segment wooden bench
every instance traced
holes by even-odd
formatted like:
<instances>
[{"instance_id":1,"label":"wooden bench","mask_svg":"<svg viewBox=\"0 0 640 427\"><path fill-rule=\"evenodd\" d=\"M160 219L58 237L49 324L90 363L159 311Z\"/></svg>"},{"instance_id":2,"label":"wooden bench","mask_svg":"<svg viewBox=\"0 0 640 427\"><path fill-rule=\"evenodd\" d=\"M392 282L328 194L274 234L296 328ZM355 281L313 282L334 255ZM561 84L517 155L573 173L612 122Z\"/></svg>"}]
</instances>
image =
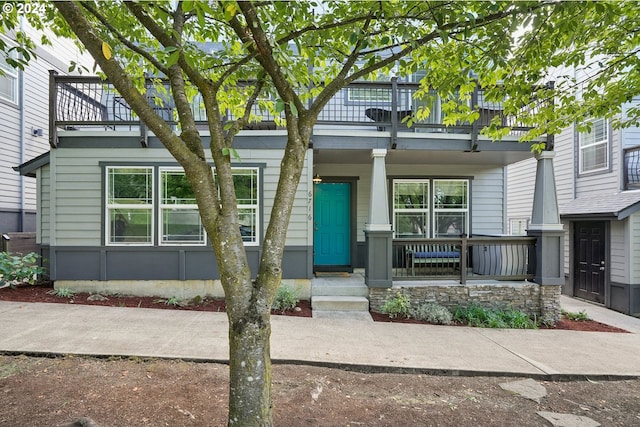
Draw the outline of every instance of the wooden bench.
<instances>
[{"instance_id":1,"label":"wooden bench","mask_svg":"<svg viewBox=\"0 0 640 427\"><path fill-rule=\"evenodd\" d=\"M432 244L426 243L424 244L410 244L405 247L405 252L407 255L407 267L411 267L411 275L415 276L415 271L416 267L425 266L441 268L459 268L460 264L460 249L455 245L438 243Z\"/></svg>"}]
</instances>

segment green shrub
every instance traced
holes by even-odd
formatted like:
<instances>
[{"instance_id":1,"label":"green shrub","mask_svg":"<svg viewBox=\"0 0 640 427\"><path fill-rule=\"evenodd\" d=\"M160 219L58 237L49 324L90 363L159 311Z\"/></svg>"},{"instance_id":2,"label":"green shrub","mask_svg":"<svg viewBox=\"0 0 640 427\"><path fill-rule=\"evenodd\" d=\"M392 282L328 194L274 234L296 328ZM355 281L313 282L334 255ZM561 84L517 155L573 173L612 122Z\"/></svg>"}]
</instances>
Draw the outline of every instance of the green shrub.
<instances>
[{"instance_id":1,"label":"green shrub","mask_svg":"<svg viewBox=\"0 0 640 427\"><path fill-rule=\"evenodd\" d=\"M506 328L533 329L537 328L537 324L527 315L520 311L511 309L506 310L481 308L483 307L475 305L467 307L458 307L455 311L453 316L456 321L475 327L496 328Z\"/></svg>"},{"instance_id":2,"label":"green shrub","mask_svg":"<svg viewBox=\"0 0 640 427\"><path fill-rule=\"evenodd\" d=\"M395 296L388 299L381 308L381 312L388 315L390 318L394 318L401 317L409 318L411 314L411 309L410 298L398 291Z\"/></svg>"},{"instance_id":3,"label":"green shrub","mask_svg":"<svg viewBox=\"0 0 640 427\"><path fill-rule=\"evenodd\" d=\"M48 291L47 293L50 294L60 297L72 299L74 297L75 293L72 289L63 287L59 288Z\"/></svg>"},{"instance_id":4,"label":"green shrub","mask_svg":"<svg viewBox=\"0 0 640 427\"><path fill-rule=\"evenodd\" d=\"M586 321L591 320L585 311L583 310L579 312L569 312L563 309L562 309L561 313L566 319L576 321Z\"/></svg>"},{"instance_id":5,"label":"green shrub","mask_svg":"<svg viewBox=\"0 0 640 427\"><path fill-rule=\"evenodd\" d=\"M294 309L297 306L299 299L295 290L293 290L287 286L280 286L280 287L272 304L272 310L280 311L283 312Z\"/></svg>"},{"instance_id":6,"label":"green shrub","mask_svg":"<svg viewBox=\"0 0 640 427\"><path fill-rule=\"evenodd\" d=\"M424 303L416 308L412 309L410 315L415 319L435 324L449 325L452 323L453 319L452 313L444 306L434 303Z\"/></svg>"},{"instance_id":7,"label":"green shrub","mask_svg":"<svg viewBox=\"0 0 640 427\"><path fill-rule=\"evenodd\" d=\"M16 255L12 255L6 252L0 252L0 287L7 285L14 287L19 284L25 283L34 284L38 275L45 273L44 269L36 264L40 256L33 252L23 256Z\"/></svg>"}]
</instances>

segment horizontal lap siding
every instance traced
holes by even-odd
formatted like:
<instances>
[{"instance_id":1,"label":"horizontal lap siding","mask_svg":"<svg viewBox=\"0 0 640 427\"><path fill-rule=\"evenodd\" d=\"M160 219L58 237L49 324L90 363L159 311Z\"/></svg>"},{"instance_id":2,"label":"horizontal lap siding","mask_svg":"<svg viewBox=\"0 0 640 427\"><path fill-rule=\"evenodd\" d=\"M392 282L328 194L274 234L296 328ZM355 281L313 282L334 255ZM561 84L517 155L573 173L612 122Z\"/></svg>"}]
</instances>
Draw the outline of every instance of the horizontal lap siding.
<instances>
[{"instance_id":1,"label":"horizontal lap siding","mask_svg":"<svg viewBox=\"0 0 640 427\"><path fill-rule=\"evenodd\" d=\"M627 234L627 228L628 220L624 220L620 221L610 221L610 268L610 280L613 282L628 283L629 273L628 275L629 268L626 255L628 251Z\"/></svg>"},{"instance_id":2,"label":"horizontal lap siding","mask_svg":"<svg viewBox=\"0 0 640 427\"><path fill-rule=\"evenodd\" d=\"M55 192L56 198L55 208L56 246L95 246L100 244L103 231L103 190L101 162L111 162L115 163L130 162L143 164L166 163L175 161L165 149L101 149L70 148L53 150L52 159L56 172ZM282 150L238 150L242 163L266 163L263 173L263 233L268 223L272 208L280 167ZM303 172L303 181L297 190L286 245L311 245L308 236L309 222L307 214L307 197L308 187L306 180L308 165ZM305 160L305 165L309 164L310 160Z\"/></svg>"},{"instance_id":3,"label":"horizontal lap siding","mask_svg":"<svg viewBox=\"0 0 640 427\"><path fill-rule=\"evenodd\" d=\"M504 178L503 169L499 167L487 168L476 167L467 165L462 166L450 165L402 165L386 164L386 171L388 176L400 178L404 176L412 178L421 177L473 177L471 184L471 199L472 209L471 216L473 233L499 234L503 233L504 215L504 207L502 203L504 195ZM365 241L364 230L368 220L371 191L371 165L351 164L328 165L324 164L316 166L319 176L334 177L358 177L356 212L357 220L357 239L360 243ZM394 220L390 216L390 221Z\"/></svg>"},{"instance_id":4,"label":"horizontal lap siding","mask_svg":"<svg viewBox=\"0 0 640 427\"><path fill-rule=\"evenodd\" d=\"M50 244L50 239L51 197L50 174L51 169L49 165L46 165L37 171L40 186L38 187L39 195L39 201L40 205L38 221L39 231L38 235L39 239L39 243L46 245Z\"/></svg>"},{"instance_id":5,"label":"horizontal lap siding","mask_svg":"<svg viewBox=\"0 0 640 427\"><path fill-rule=\"evenodd\" d=\"M530 220L532 212L533 200L535 188L535 179L537 163L535 159L531 158L508 166L507 171L507 181L508 185L507 202L507 216L508 220L515 219L526 219Z\"/></svg>"},{"instance_id":6,"label":"horizontal lap siding","mask_svg":"<svg viewBox=\"0 0 640 427\"><path fill-rule=\"evenodd\" d=\"M19 110L15 107L4 103L0 103L0 114L2 117L2 130L0 134L0 209L18 209L20 206L20 175L11 168L17 166L20 162L19 131Z\"/></svg>"},{"instance_id":7,"label":"horizontal lap siding","mask_svg":"<svg viewBox=\"0 0 640 427\"><path fill-rule=\"evenodd\" d=\"M632 260L630 266L629 283L634 284L640 283L640 211L630 216L629 220L630 222L630 259Z\"/></svg>"}]
</instances>

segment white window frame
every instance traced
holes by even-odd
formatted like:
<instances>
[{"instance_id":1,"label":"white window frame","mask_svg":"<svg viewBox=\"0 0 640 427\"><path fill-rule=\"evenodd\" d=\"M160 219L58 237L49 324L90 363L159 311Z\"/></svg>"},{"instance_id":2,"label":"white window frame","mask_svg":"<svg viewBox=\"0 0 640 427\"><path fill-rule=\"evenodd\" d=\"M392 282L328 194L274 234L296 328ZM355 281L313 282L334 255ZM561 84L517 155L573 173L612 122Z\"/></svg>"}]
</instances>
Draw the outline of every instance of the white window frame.
<instances>
[{"instance_id":1,"label":"white window frame","mask_svg":"<svg viewBox=\"0 0 640 427\"><path fill-rule=\"evenodd\" d=\"M237 199L237 206L240 219L242 219L242 210L248 210L253 211L254 227L254 233L253 240L245 240L243 235L244 246L258 246L259 244L260 229L261 229L259 210L261 193L260 184L260 168L253 166L236 166L232 168L232 173L235 177L235 172L242 171L252 171L255 175L255 193L256 195L254 203L241 203L242 199Z\"/></svg>"},{"instance_id":2,"label":"white window frame","mask_svg":"<svg viewBox=\"0 0 640 427\"><path fill-rule=\"evenodd\" d=\"M433 203L432 208L433 212L432 227L432 237L459 237L462 234L469 234L469 222L470 190L469 179L458 179L438 178L432 180L432 196ZM464 207L448 208L450 207L442 208L437 206L436 198L438 197L436 187L438 182L449 183L464 183L465 187L465 193L464 197L465 203ZM457 227L459 231L451 230L442 235L444 233L438 233L436 228L438 224L437 223L436 218L439 213L454 213L464 214L464 224L462 224L462 228Z\"/></svg>"},{"instance_id":3,"label":"white window frame","mask_svg":"<svg viewBox=\"0 0 640 427\"><path fill-rule=\"evenodd\" d=\"M394 238L428 238L430 229L431 213L430 209L431 203L431 183L429 179L393 179L392 184L393 191L392 192L393 201L392 210ZM408 207L400 208L396 207L396 184L416 184L426 186L426 193L424 203L424 205L420 207ZM421 225L422 230L415 230L415 235L406 235L398 236L399 226L397 219L397 214L400 213L421 215L425 218L426 224ZM413 204L413 201L407 201L406 204ZM416 228L420 226L419 223Z\"/></svg>"},{"instance_id":4,"label":"white window frame","mask_svg":"<svg viewBox=\"0 0 640 427\"><path fill-rule=\"evenodd\" d=\"M0 99L17 105L19 103L18 84L19 75L17 70L7 64L5 58L0 53L0 68L4 73L4 75L0 75L0 81L7 81L12 93L10 94L4 94L0 91ZM12 51L8 54L13 58L17 58L17 55L15 51Z\"/></svg>"},{"instance_id":5,"label":"white window frame","mask_svg":"<svg viewBox=\"0 0 640 427\"><path fill-rule=\"evenodd\" d=\"M165 200L164 183L163 174L176 173L184 175L184 170L179 167L160 167L158 183L159 187L158 195L158 204L159 208L158 217L158 244L161 246L204 246L207 242L206 233L202 224L196 201L194 198L193 203L167 203ZM190 211L194 210L198 217L201 238L198 240L168 240L164 230L165 226L165 211Z\"/></svg>"},{"instance_id":6,"label":"white window frame","mask_svg":"<svg viewBox=\"0 0 640 427\"><path fill-rule=\"evenodd\" d=\"M588 121L591 122L591 130L588 132L580 132L578 140L579 162L579 174L588 174L596 172L608 171L610 167L610 149L609 126L608 120L601 118L595 118ZM599 149L603 149L605 154L605 160L604 165L597 165L589 169L585 169L585 155L595 153ZM602 133L599 140L595 129L600 121L602 124Z\"/></svg>"},{"instance_id":7,"label":"white window frame","mask_svg":"<svg viewBox=\"0 0 640 427\"><path fill-rule=\"evenodd\" d=\"M105 207L105 242L107 246L154 246L154 228L155 220L154 197L154 187L155 175L153 166L107 166L105 170ZM111 199L111 171L114 170L145 170L150 171L149 175L151 180L150 187L150 203L113 203ZM111 212L116 209L140 211L147 211L150 219L149 230L149 241L139 242L113 241L111 238L112 230L114 223L111 219Z\"/></svg>"}]
</instances>

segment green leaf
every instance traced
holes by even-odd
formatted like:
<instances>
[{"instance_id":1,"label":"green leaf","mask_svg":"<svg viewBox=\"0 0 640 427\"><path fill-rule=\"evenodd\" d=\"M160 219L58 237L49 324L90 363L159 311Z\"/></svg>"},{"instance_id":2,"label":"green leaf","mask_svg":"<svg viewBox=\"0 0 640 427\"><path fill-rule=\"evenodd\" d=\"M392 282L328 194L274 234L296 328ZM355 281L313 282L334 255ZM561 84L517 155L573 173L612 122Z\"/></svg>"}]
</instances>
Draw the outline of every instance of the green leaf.
<instances>
[{"instance_id":1,"label":"green leaf","mask_svg":"<svg viewBox=\"0 0 640 427\"><path fill-rule=\"evenodd\" d=\"M292 102L288 105L290 105L290 109L292 114L294 117L298 117L298 112L297 108L293 102Z\"/></svg>"},{"instance_id":2,"label":"green leaf","mask_svg":"<svg viewBox=\"0 0 640 427\"><path fill-rule=\"evenodd\" d=\"M181 51L177 50L172 53L169 56L166 63L167 66L170 67L174 65L178 62L180 56L180 52Z\"/></svg>"},{"instance_id":3,"label":"green leaf","mask_svg":"<svg viewBox=\"0 0 640 427\"><path fill-rule=\"evenodd\" d=\"M285 103L282 99L278 98L276 101L275 105L275 109L276 113L281 113L284 111L285 107Z\"/></svg>"}]
</instances>

